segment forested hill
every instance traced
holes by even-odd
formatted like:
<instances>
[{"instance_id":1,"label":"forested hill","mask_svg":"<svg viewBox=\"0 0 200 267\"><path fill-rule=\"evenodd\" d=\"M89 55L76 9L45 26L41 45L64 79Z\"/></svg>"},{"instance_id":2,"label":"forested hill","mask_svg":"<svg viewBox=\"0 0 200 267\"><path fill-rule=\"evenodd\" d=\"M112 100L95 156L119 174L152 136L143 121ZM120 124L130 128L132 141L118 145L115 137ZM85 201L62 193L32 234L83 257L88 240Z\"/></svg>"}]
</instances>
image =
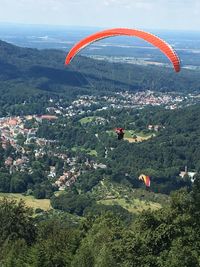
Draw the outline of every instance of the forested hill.
<instances>
[{"instance_id":1,"label":"forested hill","mask_svg":"<svg viewBox=\"0 0 200 267\"><path fill-rule=\"evenodd\" d=\"M19 47L0 41L0 84L1 96L8 93L14 94L17 90L22 96L25 91L26 94L35 95L42 94L42 95L58 93L65 93L66 96L73 97L74 95L88 93L107 92L119 90L141 90L148 89L160 91L196 91L200 90L200 77L198 71L191 71L183 69L178 75L174 72L172 67L168 68L152 66L141 66L122 63L111 63L103 61L99 61L84 57L78 56L73 60L70 66L64 66L64 62L67 52L55 50L41 50Z\"/></svg>"},{"instance_id":2,"label":"forested hill","mask_svg":"<svg viewBox=\"0 0 200 267\"><path fill-rule=\"evenodd\" d=\"M130 267L200 267L200 154L199 148L200 140L200 105L186 107L187 102L180 109L170 110L159 106L134 109L132 105L126 109L95 109L90 116L85 109L83 114L73 113L78 106L74 105L70 113L63 113L55 120L36 120L39 116L32 116L32 121L20 115L32 114L42 114L52 103L57 107L61 104L60 109L81 99L88 105L89 96L70 101L77 95L86 94L104 94L124 89L137 90L149 89L163 91L200 91L200 81L199 72L184 70L177 75L172 68L150 67L122 64L113 64L102 61L97 61L84 57L76 57L68 68L64 66L65 52L53 50L43 50L20 48L0 41L0 117L16 114L20 114L19 120L5 118L1 121L5 136L17 142L15 147L9 142L0 144L0 191L5 193L0 193L0 266L15 267L107 267L111 266ZM11 193L23 193L23 197L35 205L34 197L44 201L35 211L27 207L23 201L10 200L4 196L14 197ZM143 172L151 177L151 190L143 190L144 186L137 177ZM113 127L123 127L130 138L118 141L113 131ZM186 174L182 179L179 175L186 165L191 172L196 172L194 184ZM63 191L58 191L56 184L67 185L65 178L75 183ZM171 198L154 192L168 193L183 186L187 188L174 192ZM93 103L99 104L100 97L92 96ZM158 131L149 130L149 125L159 127ZM8 122L14 122L15 126L8 126ZM52 96L59 99L50 101ZM29 133L33 134L30 138L27 143ZM64 116L71 113L75 116ZM128 139L136 139L130 143ZM44 198L52 198L48 202Z\"/></svg>"}]
</instances>

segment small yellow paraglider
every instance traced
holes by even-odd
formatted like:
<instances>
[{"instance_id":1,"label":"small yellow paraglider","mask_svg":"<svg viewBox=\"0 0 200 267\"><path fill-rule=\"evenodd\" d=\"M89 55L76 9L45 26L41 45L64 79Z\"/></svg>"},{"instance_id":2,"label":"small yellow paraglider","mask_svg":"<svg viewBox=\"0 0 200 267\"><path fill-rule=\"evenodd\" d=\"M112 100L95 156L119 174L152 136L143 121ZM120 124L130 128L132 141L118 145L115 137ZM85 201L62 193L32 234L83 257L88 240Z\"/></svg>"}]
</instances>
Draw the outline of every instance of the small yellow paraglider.
<instances>
[{"instance_id":1,"label":"small yellow paraglider","mask_svg":"<svg viewBox=\"0 0 200 267\"><path fill-rule=\"evenodd\" d=\"M146 187L146 189L149 189L150 188L151 180L150 182L150 177L144 174L141 174L138 179L143 181Z\"/></svg>"}]
</instances>

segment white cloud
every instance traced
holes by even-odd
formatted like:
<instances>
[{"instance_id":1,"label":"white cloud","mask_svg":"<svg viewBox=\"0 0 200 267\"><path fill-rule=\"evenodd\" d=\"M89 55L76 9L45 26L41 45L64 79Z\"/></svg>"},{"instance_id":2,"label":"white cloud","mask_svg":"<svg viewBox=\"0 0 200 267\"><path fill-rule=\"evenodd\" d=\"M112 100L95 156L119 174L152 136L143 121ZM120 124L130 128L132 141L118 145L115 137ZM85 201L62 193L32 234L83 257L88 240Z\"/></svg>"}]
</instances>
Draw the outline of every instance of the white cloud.
<instances>
[{"instance_id":1,"label":"white cloud","mask_svg":"<svg viewBox=\"0 0 200 267\"><path fill-rule=\"evenodd\" d=\"M167 28L176 29L181 28L196 29L200 29L200 21L199 17L200 7L200 0L0 0L0 20L5 21L29 23L36 23L74 25L109 27L122 26L130 27L134 26L138 28Z\"/></svg>"}]
</instances>

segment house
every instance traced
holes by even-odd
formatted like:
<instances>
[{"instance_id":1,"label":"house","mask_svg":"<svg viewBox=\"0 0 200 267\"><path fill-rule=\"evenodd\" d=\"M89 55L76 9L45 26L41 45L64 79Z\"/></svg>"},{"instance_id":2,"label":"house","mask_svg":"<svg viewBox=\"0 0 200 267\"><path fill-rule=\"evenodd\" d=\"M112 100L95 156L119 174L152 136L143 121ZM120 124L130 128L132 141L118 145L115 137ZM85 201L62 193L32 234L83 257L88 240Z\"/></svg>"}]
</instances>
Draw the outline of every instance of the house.
<instances>
[{"instance_id":1,"label":"house","mask_svg":"<svg viewBox=\"0 0 200 267\"><path fill-rule=\"evenodd\" d=\"M106 169L107 167L105 164L99 163L100 164L94 163L93 166L94 169L100 168L101 169Z\"/></svg>"},{"instance_id":2,"label":"house","mask_svg":"<svg viewBox=\"0 0 200 267\"><path fill-rule=\"evenodd\" d=\"M11 166L13 162L13 159L10 157L8 157L5 161L5 165L7 166Z\"/></svg>"},{"instance_id":3,"label":"house","mask_svg":"<svg viewBox=\"0 0 200 267\"><path fill-rule=\"evenodd\" d=\"M165 128L160 125L148 125L148 130L153 130L157 132L162 128Z\"/></svg>"},{"instance_id":4,"label":"house","mask_svg":"<svg viewBox=\"0 0 200 267\"><path fill-rule=\"evenodd\" d=\"M148 125L148 130L153 130L154 126L152 125Z\"/></svg>"},{"instance_id":5,"label":"house","mask_svg":"<svg viewBox=\"0 0 200 267\"><path fill-rule=\"evenodd\" d=\"M55 166L50 166L50 173L48 174L48 178L55 178L56 176Z\"/></svg>"},{"instance_id":6,"label":"house","mask_svg":"<svg viewBox=\"0 0 200 267\"><path fill-rule=\"evenodd\" d=\"M47 120L54 120L58 118L57 116L51 115L42 115L41 118L42 120L46 119Z\"/></svg>"},{"instance_id":7,"label":"house","mask_svg":"<svg viewBox=\"0 0 200 267\"><path fill-rule=\"evenodd\" d=\"M188 172L187 170L187 166L185 166L185 171L181 171L179 175L182 179L183 178L187 175L191 180L191 182L194 182L194 176L195 176L197 172Z\"/></svg>"}]
</instances>

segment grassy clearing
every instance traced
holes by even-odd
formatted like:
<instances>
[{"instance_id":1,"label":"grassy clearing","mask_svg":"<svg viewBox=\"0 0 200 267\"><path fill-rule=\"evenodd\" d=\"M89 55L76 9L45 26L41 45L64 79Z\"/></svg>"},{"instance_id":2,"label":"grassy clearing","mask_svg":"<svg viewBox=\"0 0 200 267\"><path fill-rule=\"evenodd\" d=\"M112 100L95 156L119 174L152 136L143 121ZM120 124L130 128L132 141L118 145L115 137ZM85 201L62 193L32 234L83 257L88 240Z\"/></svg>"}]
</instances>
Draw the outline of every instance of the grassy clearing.
<instances>
[{"instance_id":1,"label":"grassy clearing","mask_svg":"<svg viewBox=\"0 0 200 267\"><path fill-rule=\"evenodd\" d=\"M15 193L0 193L0 199L3 199L4 197L18 201L23 200L27 206L33 208L34 210L38 208L42 209L46 211L52 209L49 199L36 199L32 196L25 196L21 194Z\"/></svg>"},{"instance_id":2,"label":"grassy clearing","mask_svg":"<svg viewBox=\"0 0 200 267\"><path fill-rule=\"evenodd\" d=\"M89 123L93 121L95 121L96 117L97 116L87 116L89 117L85 117L79 120L81 124L84 124Z\"/></svg>"},{"instance_id":3,"label":"grassy clearing","mask_svg":"<svg viewBox=\"0 0 200 267\"><path fill-rule=\"evenodd\" d=\"M114 199L108 199L97 201L100 203L106 205L115 205L115 204L119 205L124 208L128 210L128 211L132 213L136 213L136 214L149 209L153 210L157 210L161 208L161 205L158 203L157 203L146 201L141 200L137 199L129 199L121 198L118 198Z\"/></svg>"},{"instance_id":4,"label":"grassy clearing","mask_svg":"<svg viewBox=\"0 0 200 267\"><path fill-rule=\"evenodd\" d=\"M153 136L152 135L154 136L156 134L146 134L142 132L137 132L133 130L125 130L124 140L126 140L131 143L137 142L141 142L149 139ZM115 135L114 131L107 131L107 133L111 136L115 136L116 134ZM137 138L132 138L135 136Z\"/></svg>"},{"instance_id":5,"label":"grassy clearing","mask_svg":"<svg viewBox=\"0 0 200 267\"><path fill-rule=\"evenodd\" d=\"M98 119L104 119L102 117L92 116L87 116L89 117L85 117L79 120L81 124L84 124L96 121Z\"/></svg>"},{"instance_id":6,"label":"grassy clearing","mask_svg":"<svg viewBox=\"0 0 200 267\"><path fill-rule=\"evenodd\" d=\"M124 140L126 140L131 143L142 142L151 138L151 136L147 137L142 137L137 135L137 138L130 138L124 137Z\"/></svg>"},{"instance_id":7,"label":"grassy clearing","mask_svg":"<svg viewBox=\"0 0 200 267\"><path fill-rule=\"evenodd\" d=\"M86 148L75 146L77 147L73 147L72 150L72 151L77 152L79 151L84 152L92 156L96 156L95 157L97 156L97 151L96 150L88 149L84 149Z\"/></svg>"},{"instance_id":8,"label":"grassy clearing","mask_svg":"<svg viewBox=\"0 0 200 267\"><path fill-rule=\"evenodd\" d=\"M128 187L125 185L111 182L105 179L98 184L98 185L94 187L92 191L92 195L96 198L97 202L106 205L113 205L117 204L124 208L133 213L138 213L144 210L148 210L149 209L154 210L158 210L164 206L168 206L169 202L169 197L165 195L161 194L157 194L152 192L146 191L145 189L139 188L137 189Z\"/></svg>"},{"instance_id":9,"label":"grassy clearing","mask_svg":"<svg viewBox=\"0 0 200 267\"><path fill-rule=\"evenodd\" d=\"M139 132L132 130L125 130L125 137L130 138L131 138L135 135L142 138L149 138L153 135L150 133Z\"/></svg>"},{"instance_id":10,"label":"grassy clearing","mask_svg":"<svg viewBox=\"0 0 200 267\"><path fill-rule=\"evenodd\" d=\"M79 120L79 121L82 125L90 123L91 124L96 124L94 125L100 124L104 124L107 120L102 117L96 116L87 116L89 117L85 117Z\"/></svg>"},{"instance_id":11,"label":"grassy clearing","mask_svg":"<svg viewBox=\"0 0 200 267\"><path fill-rule=\"evenodd\" d=\"M97 151L95 150L91 150L86 153L89 154L89 155L97 157Z\"/></svg>"}]
</instances>

